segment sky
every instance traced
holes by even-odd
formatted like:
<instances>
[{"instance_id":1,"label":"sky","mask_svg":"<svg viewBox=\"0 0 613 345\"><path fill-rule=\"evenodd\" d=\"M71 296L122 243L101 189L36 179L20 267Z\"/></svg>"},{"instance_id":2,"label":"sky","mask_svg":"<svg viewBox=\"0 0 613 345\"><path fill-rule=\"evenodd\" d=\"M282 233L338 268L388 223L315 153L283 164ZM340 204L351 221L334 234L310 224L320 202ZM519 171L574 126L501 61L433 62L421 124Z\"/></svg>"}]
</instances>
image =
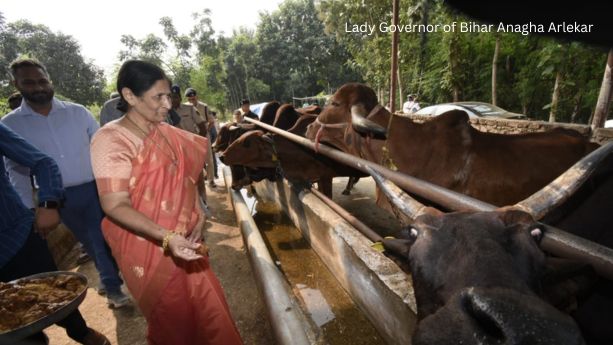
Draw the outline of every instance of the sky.
<instances>
[{"instance_id":1,"label":"sky","mask_svg":"<svg viewBox=\"0 0 613 345\"><path fill-rule=\"evenodd\" d=\"M144 38L148 33L153 33L160 37L164 37L162 27L158 22L161 17L166 16L172 18L175 27L180 34L189 34L195 22L191 14L209 8L212 12L211 16L213 28L217 33L224 32L226 36L231 35L233 30L243 26L254 30L259 20L259 12L273 12L284 0L180 0L170 1L148 0L105 0L101 1L79 0L32 0L28 1L12 0L1 0L0 10L8 23L22 19L26 19L35 24L44 24L54 32L61 32L74 37L81 44L81 53L87 60L91 59L98 66L104 69L108 76L116 62L118 53L122 48L120 40L121 34L129 34L138 39Z\"/></svg>"}]
</instances>

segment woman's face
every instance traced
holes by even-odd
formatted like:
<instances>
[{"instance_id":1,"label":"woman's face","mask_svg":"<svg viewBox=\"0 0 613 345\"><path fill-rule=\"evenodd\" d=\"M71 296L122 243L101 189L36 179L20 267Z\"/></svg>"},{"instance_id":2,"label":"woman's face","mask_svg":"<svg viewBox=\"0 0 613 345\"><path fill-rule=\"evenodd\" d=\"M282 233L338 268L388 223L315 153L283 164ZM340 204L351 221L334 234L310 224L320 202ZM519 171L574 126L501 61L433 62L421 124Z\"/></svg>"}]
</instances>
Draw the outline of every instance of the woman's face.
<instances>
[{"instance_id":1,"label":"woman's face","mask_svg":"<svg viewBox=\"0 0 613 345\"><path fill-rule=\"evenodd\" d=\"M134 97L134 104L131 104L133 110L147 120L153 122L159 122L164 121L167 117L169 109L171 109L171 97L169 84L167 80L158 80L152 87L140 96Z\"/></svg>"}]
</instances>

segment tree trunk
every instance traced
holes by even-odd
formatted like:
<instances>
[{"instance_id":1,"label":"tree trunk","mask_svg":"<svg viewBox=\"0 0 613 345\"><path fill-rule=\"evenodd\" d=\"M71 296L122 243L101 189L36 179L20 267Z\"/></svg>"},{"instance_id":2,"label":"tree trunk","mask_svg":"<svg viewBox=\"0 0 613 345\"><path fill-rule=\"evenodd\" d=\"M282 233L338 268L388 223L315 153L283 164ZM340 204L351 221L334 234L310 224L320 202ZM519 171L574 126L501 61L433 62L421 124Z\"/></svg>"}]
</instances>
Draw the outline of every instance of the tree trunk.
<instances>
[{"instance_id":1,"label":"tree trunk","mask_svg":"<svg viewBox=\"0 0 613 345\"><path fill-rule=\"evenodd\" d=\"M493 105L497 105L496 93L497 85L497 64L500 46L500 38L497 34L496 38L494 54L492 64L492 83L491 87L492 97L491 97Z\"/></svg>"},{"instance_id":2,"label":"tree trunk","mask_svg":"<svg viewBox=\"0 0 613 345\"><path fill-rule=\"evenodd\" d=\"M575 103L574 107L573 112L571 115L571 123L576 123L576 118L578 115L580 108L580 104L582 99L582 95L580 94L578 94L575 98Z\"/></svg>"},{"instance_id":3,"label":"tree trunk","mask_svg":"<svg viewBox=\"0 0 613 345\"><path fill-rule=\"evenodd\" d=\"M394 31L392 34L391 53L391 64L390 87L390 97L389 104L390 112L393 113L395 112L395 104L396 88L398 65L397 67L398 59L398 32ZM393 0L392 5L392 21L393 25L398 25L399 17L399 0Z\"/></svg>"},{"instance_id":4,"label":"tree trunk","mask_svg":"<svg viewBox=\"0 0 613 345\"><path fill-rule=\"evenodd\" d=\"M427 40L429 35L425 30L421 32L420 43L419 66L418 68L417 89L413 91L419 96L421 92L423 76L426 66ZM429 23L429 16L428 18L429 10L429 1L423 1L422 6L422 19L421 23L425 28Z\"/></svg>"},{"instance_id":5,"label":"tree trunk","mask_svg":"<svg viewBox=\"0 0 613 345\"><path fill-rule=\"evenodd\" d=\"M609 51L607 61L599 95L591 125L592 130L603 127L608 115L609 107L611 100L613 96L612 78L613 58L613 47Z\"/></svg>"},{"instance_id":6,"label":"tree trunk","mask_svg":"<svg viewBox=\"0 0 613 345\"><path fill-rule=\"evenodd\" d=\"M558 102L559 94L559 88L561 81L562 78L561 71L556 72L556 76L553 93L552 98L550 111L549 118L549 122L556 122L556 114Z\"/></svg>"},{"instance_id":7,"label":"tree trunk","mask_svg":"<svg viewBox=\"0 0 613 345\"><path fill-rule=\"evenodd\" d=\"M397 73L398 91L398 96L399 96L398 100L399 108L401 109L404 102L403 95L403 91L400 72L399 69Z\"/></svg>"},{"instance_id":8,"label":"tree trunk","mask_svg":"<svg viewBox=\"0 0 613 345\"><path fill-rule=\"evenodd\" d=\"M453 90L453 102L459 102L460 100L460 89L458 87L454 87Z\"/></svg>"}]
</instances>

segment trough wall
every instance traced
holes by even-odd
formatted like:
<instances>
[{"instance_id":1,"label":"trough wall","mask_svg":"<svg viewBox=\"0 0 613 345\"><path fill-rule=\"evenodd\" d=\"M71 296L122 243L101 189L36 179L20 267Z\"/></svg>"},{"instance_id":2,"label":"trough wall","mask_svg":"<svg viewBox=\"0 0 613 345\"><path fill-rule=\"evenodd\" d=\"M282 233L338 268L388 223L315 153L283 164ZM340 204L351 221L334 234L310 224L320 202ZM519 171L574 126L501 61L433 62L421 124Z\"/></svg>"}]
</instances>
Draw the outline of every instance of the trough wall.
<instances>
[{"instance_id":1,"label":"trough wall","mask_svg":"<svg viewBox=\"0 0 613 345\"><path fill-rule=\"evenodd\" d=\"M523 120L474 118L469 120L474 128L483 132L505 134L517 134L548 131L554 128L562 128L574 130L594 142L601 144L609 141L613 141L613 128L599 128L593 131L590 126L583 124L573 124L556 122L552 123L543 121L531 121ZM409 117L415 121L422 123L431 119L431 116L411 115L396 113L396 115Z\"/></svg>"},{"instance_id":2,"label":"trough wall","mask_svg":"<svg viewBox=\"0 0 613 345\"><path fill-rule=\"evenodd\" d=\"M412 335L416 322L416 306L410 277L391 260L371 247L372 243L313 194L308 191L293 189L286 180L273 183L265 180L252 185L258 197L266 201L277 203L290 218L326 266L345 290L364 313L388 344L410 344Z\"/></svg>"}]
</instances>

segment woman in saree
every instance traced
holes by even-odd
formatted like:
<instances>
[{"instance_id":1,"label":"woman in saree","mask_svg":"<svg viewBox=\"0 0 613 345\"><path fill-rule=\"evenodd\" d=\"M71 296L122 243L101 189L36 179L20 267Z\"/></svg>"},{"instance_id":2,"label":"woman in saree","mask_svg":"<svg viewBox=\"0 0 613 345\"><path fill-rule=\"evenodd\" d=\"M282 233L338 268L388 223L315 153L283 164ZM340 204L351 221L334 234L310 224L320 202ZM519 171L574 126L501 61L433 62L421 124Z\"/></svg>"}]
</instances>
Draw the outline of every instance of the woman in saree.
<instances>
[{"instance_id":1,"label":"woman in saree","mask_svg":"<svg viewBox=\"0 0 613 345\"><path fill-rule=\"evenodd\" d=\"M97 132L91 143L92 163L102 206L107 215L102 224L103 233L119 266L127 286L148 322L148 344L242 344L241 339L232 319L221 287L210 267L205 244L201 242L205 216L200 206L197 185L202 176L207 145L206 138L178 129L164 122L171 105L169 80L160 68L144 61L130 60L123 64L118 74L117 89L121 98L119 105L126 112L124 116L107 124Z\"/></svg>"}]
</instances>

